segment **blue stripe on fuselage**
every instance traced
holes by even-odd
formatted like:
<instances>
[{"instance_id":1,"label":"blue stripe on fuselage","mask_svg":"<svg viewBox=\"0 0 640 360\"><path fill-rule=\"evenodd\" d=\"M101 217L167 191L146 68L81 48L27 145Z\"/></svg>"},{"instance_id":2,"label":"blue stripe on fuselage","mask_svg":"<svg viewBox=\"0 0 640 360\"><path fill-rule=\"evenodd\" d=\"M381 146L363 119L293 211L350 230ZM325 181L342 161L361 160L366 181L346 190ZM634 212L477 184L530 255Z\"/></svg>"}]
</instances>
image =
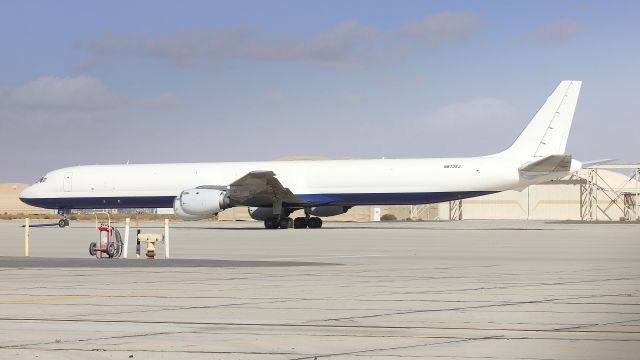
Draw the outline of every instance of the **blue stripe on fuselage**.
<instances>
[{"instance_id":1,"label":"blue stripe on fuselage","mask_svg":"<svg viewBox=\"0 0 640 360\"><path fill-rule=\"evenodd\" d=\"M354 193L332 194L299 194L295 197L308 202L311 205L347 205L351 206L364 205L403 205L435 203L462 199L490 194L497 191L468 191L466 192L432 192L410 193ZM175 196L131 196L129 197L85 197L63 198L20 198L24 203L38 207L54 209L100 209L123 208L172 208Z\"/></svg>"},{"instance_id":2,"label":"blue stripe on fuselage","mask_svg":"<svg viewBox=\"0 0 640 360\"><path fill-rule=\"evenodd\" d=\"M65 209L106 209L129 208L172 208L175 196L135 196L131 197L84 197L62 198L20 198L21 201L29 205L45 208L56 209L64 208Z\"/></svg>"},{"instance_id":3,"label":"blue stripe on fuselage","mask_svg":"<svg viewBox=\"0 0 640 360\"><path fill-rule=\"evenodd\" d=\"M432 192L410 193L355 193L333 194L298 194L296 197L314 204L347 205L402 205L423 204L436 203L461 199L480 196L494 193L497 191L469 191L465 192Z\"/></svg>"}]
</instances>

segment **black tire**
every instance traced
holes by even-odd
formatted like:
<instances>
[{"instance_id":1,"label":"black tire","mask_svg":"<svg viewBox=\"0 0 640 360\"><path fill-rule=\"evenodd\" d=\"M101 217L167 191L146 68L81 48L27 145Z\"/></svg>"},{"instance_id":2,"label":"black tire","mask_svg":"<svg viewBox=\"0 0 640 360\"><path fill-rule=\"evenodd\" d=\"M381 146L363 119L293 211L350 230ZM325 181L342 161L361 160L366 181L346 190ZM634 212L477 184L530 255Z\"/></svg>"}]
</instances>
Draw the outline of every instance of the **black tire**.
<instances>
[{"instance_id":1,"label":"black tire","mask_svg":"<svg viewBox=\"0 0 640 360\"><path fill-rule=\"evenodd\" d=\"M95 256L96 254L95 250L96 244L95 242L91 242L89 246L89 253L91 256Z\"/></svg>"},{"instance_id":2,"label":"black tire","mask_svg":"<svg viewBox=\"0 0 640 360\"><path fill-rule=\"evenodd\" d=\"M315 229L316 228L321 228L322 226L322 220L318 217L310 217L308 221L308 227L311 228Z\"/></svg>"},{"instance_id":3,"label":"black tire","mask_svg":"<svg viewBox=\"0 0 640 360\"><path fill-rule=\"evenodd\" d=\"M264 220L264 225L266 229L277 229L279 226L279 222L277 218L270 217Z\"/></svg>"},{"instance_id":4,"label":"black tire","mask_svg":"<svg viewBox=\"0 0 640 360\"><path fill-rule=\"evenodd\" d=\"M61 228L65 228L63 227L67 226L67 222L66 224L65 219L60 219L58 223L58 226Z\"/></svg>"},{"instance_id":5,"label":"black tire","mask_svg":"<svg viewBox=\"0 0 640 360\"><path fill-rule=\"evenodd\" d=\"M307 228L308 226L307 219L304 217L298 217L294 219L293 226L296 229Z\"/></svg>"},{"instance_id":6,"label":"black tire","mask_svg":"<svg viewBox=\"0 0 640 360\"><path fill-rule=\"evenodd\" d=\"M287 229L292 227L293 226L293 222L291 218L287 217L286 218L282 218L279 222L279 228L282 229Z\"/></svg>"},{"instance_id":7,"label":"black tire","mask_svg":"<svg viewBox=\"0 0 640 360\"><path fill-rule=\"evenodd\" d=\"M70 224L69 220L68 219L64 219L65 225L65 226L69 226Z\"/></svg>"},{"instance_id":8,"label":"black tire","mask_svg":"<svg viewBox=\"0 0 640 360\"><path fill-rule=\"evenodd\" d=\"M118 248L117 244L114 242L110 242L107 244L106 251L107 255L111 258L112 258L117 254Z\"/></svg>"},{"instance_id":9,"label":"black tire","mask_svg":"<svg viewBox=\"0 0 640 360\"><path fill-rule=\"evenodd\" d=\"M118 229L114 228L115 241L117 246L117 251L114 257L118 258L119 257L121 256L123 249L123 244L121 235Z\"/></svg>"}]
</instances>

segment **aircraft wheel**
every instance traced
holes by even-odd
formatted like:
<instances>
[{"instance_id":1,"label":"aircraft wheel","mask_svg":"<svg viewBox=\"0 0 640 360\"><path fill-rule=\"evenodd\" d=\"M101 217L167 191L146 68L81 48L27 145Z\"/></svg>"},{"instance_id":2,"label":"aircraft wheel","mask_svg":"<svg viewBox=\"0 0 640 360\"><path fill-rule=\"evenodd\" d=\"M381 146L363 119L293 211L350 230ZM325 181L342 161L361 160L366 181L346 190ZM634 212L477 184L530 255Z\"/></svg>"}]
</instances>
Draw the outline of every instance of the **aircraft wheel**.
<instances>
[{"instance_id":1,"label":"aircraft wheel","mask_svg":"<svg viewBox=\"0 0 640 360\"><path fill-rule=\"evenodd\" d=\"M96 244L95 242L91 242L89 246L89 253L91 256L95 256L96 254L95 250Z\"/></svg>"},{"instance_id":2,"label":"aircraft wheel","mask_svg":"<svg viewBox=\"0 0 640 360\"><path fill-rule=\"evenodd\" d=\"M64 218L65 226L69 226L70 224L69 220L65 218L65 220Z\"/></svg>"},{"instance_id":3,"label":"aircraft wheel","mask_svg":"<svg viewBox=\"0 0 640 360\"><path fill-rule=\"evenodd\" d=\"M61 228L63 228L69 224L64 220L66 219L60 219L58 223L58 226Z\"/></svg>"},{"instance_id":4,"label":"aircraft wheel","mask_svg":"<svg viewBox=\"0 0 640 360\"><path fill-rule=\"evenodd\" d=\"M279 220L276 218L270 217L264 220L264 225L266 229L277 229L279 226Z\"/></svg>"},{"instance_id":5,"label":"aircraft wheel","mask_svg":"<svg viewBox=\"0 0 640 360\"><path fill-rule=\"evenodd\" d=\"M297 229L302 228L306 228L308 227L307 220L305 217L299 217L295 218L293 223L293 227Z\"/></svg>"},{"instance_id":6,"label":"aircraft wheel","mask_svg":"<svg viewBox=\"0 0 640 360\"><path fill-rule=\"evenodd\" d=\"M323 223L321 218L317 217L310 217L308 221L308 227L311 228L321 228Z\"/></svg>"},{"instance_id":7,"label":"aircraft wheel","mask_svg":"<svg viewBox=\"0 0 640 360\"><path fill-rule=\"evenodd\" d=\"M287 229L292 227L293 225L293 220L289 217L287 217L280 220L279 225L280 229Z\"/></svg>"}]
</instances>

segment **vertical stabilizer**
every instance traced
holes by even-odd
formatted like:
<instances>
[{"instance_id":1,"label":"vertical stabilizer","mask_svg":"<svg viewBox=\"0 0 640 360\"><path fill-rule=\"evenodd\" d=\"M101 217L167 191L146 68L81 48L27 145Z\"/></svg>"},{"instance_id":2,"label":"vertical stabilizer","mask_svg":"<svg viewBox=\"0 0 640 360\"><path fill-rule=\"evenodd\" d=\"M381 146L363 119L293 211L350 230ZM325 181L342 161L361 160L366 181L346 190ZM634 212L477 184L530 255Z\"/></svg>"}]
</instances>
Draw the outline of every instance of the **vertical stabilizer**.
<instances>
[{"instance_id":1,"label":"vertical stabilizer","mask_svg":"<svg viewBox=\"0 0 640 360\"><path fill-rule=\"evenodd\" d=\"M516 140L514 144L500 155L528 159L534 159L546 157L550 155L564 154L581 86L581 81L569 81L562 81L538 111L528 125Z\"/></svg>"}]
</instances>

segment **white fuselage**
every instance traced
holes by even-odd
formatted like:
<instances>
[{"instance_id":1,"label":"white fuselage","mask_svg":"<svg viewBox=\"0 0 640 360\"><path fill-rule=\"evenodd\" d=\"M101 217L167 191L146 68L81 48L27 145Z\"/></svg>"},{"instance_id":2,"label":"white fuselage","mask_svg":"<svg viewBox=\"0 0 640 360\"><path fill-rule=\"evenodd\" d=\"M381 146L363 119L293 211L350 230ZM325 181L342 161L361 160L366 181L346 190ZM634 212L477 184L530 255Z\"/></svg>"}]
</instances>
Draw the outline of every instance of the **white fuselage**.
<instances>
[{"instance_id":1,"label":"white fuselage","mask_svg":"<svg viewBox=\"0 0 640 360\"><path fill-rule=\"evenodd\" d=\"M174 198L184 190L201 186L226 186L251 171L262 170L273 171L280 182L297 196L311 203L323 205L421 204L459 199L502 191L526 185L521 179L518 171L521 161L493 156L466 158L401 159L301 161L202 163L122 165L93 165L64 168L47 173L43 182L36 183L21 194L22 201L36 206L57 208L171 207Z\"/></svg>"}]
</instances>

